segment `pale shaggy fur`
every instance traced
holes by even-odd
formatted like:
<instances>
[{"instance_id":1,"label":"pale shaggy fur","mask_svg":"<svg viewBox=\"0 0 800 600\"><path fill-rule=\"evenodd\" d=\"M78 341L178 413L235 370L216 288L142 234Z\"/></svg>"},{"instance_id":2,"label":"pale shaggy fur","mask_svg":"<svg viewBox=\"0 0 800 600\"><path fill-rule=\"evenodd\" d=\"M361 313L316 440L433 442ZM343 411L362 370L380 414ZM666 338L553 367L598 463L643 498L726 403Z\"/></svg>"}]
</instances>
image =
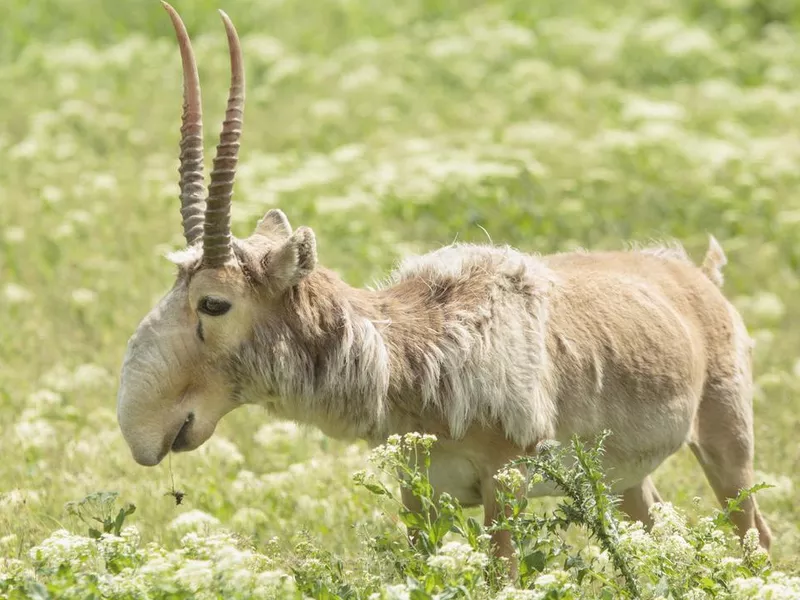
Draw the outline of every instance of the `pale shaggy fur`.
<instances>
[{"instance_id":1,"label":"pale shaggy fur","mask_svg":"<svg viewBox=\"0 0 800 600\"><path fill-rule=\"evenodd\" d=\"M553 274L537 260L509 248L458 245L407 261L392 275L389 285L371 294L388 302L384 314L367 307L360 292L351 298L347 287L330 273L322 273L307 285L315 292L319 288L330 294L321 308L335 315L313 313L321 309L310 302L304 289L295 290L288 312L302 311L312 324L333 319L336 336L325 340L322 360L309 356L309 348L318 348L316 341L309 346L309 339L329 336L329 332L317 331L298 320L294 325L291 319L270 322L256 329L252 343L244 344L230 363L237 380L251 383L241 385L240 396L256 403L269 394L279 398L273 408L288 418L317 419L319 426L335 435L338 428L378 442L397 428L392 425L392 404L414 402L421 411L434 412L443 419L452 438L461 438L471 426L491 427L498 424L513 442L524 448L554 434L555 404L548 390L545 338L547 296ZM481 293L473 302L455 306L436 328L422 326L410 339L396 318L445 306L436 292L444 286L454 289L474 288ZM410 294L410 305L393 307L395 286ZM414 357L403 361L397 346L413 345Z\"/></svg>"},{"instance_id":2,"label":"pale shaggy fur","mask_svg":"<svg viewBox=\"0 0 800 600\"><path fill-rule=\"evenodd\" d=\"M316 245L310 229L292 230L283 212L270 210L249 239L234 241L234 259L222 268L203 268L199 248L172 256L180 268L176 284L131 339L122 374L118 410L121 427L137 461L156 465L169 450L191 450L207 440L222 415L243 403L261 404L277 415L318 426L331 435L381 443L391 433L422 431L437 434L430 477L437 492L447 491L467 505L484 504L487 522L496 516L494 473L510 460L531 451L543 439L568 440L573 434L590 437L610 428L604 463L629 515L649 523L648 507L660 499L648 474L686 442L693 449L721 502L753 483L753 444L750 360L751 343L741 319L719 290L724 254L714 239L699 269L679 246L663 246L618 252L575 252L535 257L507 247L456 244L404 261L383 286L373 290L353 289L332 272L316 264ZM734 518L741 533L754 526L768 547L771 535L753 499ZM221 317L202 314L197 308L205 296L228 301L232 309ZM496 540L500 554L510 554L510 541L500 532ZM544 484L530 492L534 495L557 493Z\"/></svg>"},{"instance_id":3,"label":"pale shaggy fur","mask_svg":"<svg viewBox=\"0 0 800 600\"><path fill-rule=\"evenodd\" d=\"M269 210L247 240L230 237L229 215L244 97L243 61L235 27L223 12L233 70L228 107L207 198L203 199L200 89L189 37L178 14L165 2L178 37L184 71L184 109L181 148L181 210L188 249L170 256L179 268L174 286L143 320L129 342L122 369L117 408L119 425L137 463L157 465L169 451L190 451L209 439L223 415L245 402L262 404L278 415L319 426L331 435L363 438L376 445L392 433L419 431L437 434L429 475L436 492L448 492L466 505L483 504L487 525L500 513L494 476L510 460L533 451L538 441L592 436L611 430L603 460L614 489L622 495L622 508L632 517L649 523L649 508L660 499L649 473L686 442L691 447L721 502L753 483L753 450L751 344L742 320L720 291L725 256L714 238L699 269L678 244L616 252L575 252L533 257L510 248L457 244L405 261L380 290L357 290L317 264L316 237L307 226L293 230L282 211ZM740 535L756 526L762 545L769 548L771 534L752 497L732 517ZM493 534L497 554L508 557L514 554L509 531ZM531 489L533 496L558 492L550 484ZM403 493L408 508L420 509L414 497Z\"/></svg>"}]
</instances>

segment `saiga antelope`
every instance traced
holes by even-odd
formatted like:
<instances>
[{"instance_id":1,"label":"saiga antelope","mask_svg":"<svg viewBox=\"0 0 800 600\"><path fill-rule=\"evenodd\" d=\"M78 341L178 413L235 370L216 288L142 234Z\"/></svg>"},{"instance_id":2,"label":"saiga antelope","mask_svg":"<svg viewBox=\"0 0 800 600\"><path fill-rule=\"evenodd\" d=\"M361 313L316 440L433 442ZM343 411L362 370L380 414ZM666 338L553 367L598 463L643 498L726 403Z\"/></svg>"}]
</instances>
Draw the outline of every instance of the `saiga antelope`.
<instances>
[{"instance_id":1,"label":"saiga antelope","mask_svg":"<svg viewBox=\"0 0 800 600\"><path fill-rule=\"evenodd\" d=\"M431 480L437 492L447 491L467 506L483 504L487 525L498 515L493 475L510 460L528 452L541 440L595 435L607 428L613 433L606 445L605 463L628 516L648 523L648 508L660 499L649 474L664 460L688 442L721 502L753 483L751 341L740 316L720 291L725 254L713 239L700 269L677 247L612 252L576 252L534 257L506 247L457 244L405 260L380 290L355 289L318 264L314 232L305 226L293 230L282 211L268 210L249 238L239 240L230 234L230 210L243 116L245 80L241 48L234 26L223 12L233 70L228 106L206 195L203 172L201 97L197 68L186 29L177 13L165 4L177 34L183 66L184 101L180 148L180 199L186 248L171 255L179 270L173 287L140 324L127 347L118 395L118 423L137 463L156 466L169 451L189 451L205 443L224 414L247 402L261 405L279 417L316 425L328 435L382 443L390 433L433 432L440 438L432 452ZM732 516L740 535L755 526L766 548L772 536L752 497ZM498 555L512 555L510 539L499 533L494 540ZM539 487L531 495L551 494L550 488Z\"/></svg>"}]
</instances>

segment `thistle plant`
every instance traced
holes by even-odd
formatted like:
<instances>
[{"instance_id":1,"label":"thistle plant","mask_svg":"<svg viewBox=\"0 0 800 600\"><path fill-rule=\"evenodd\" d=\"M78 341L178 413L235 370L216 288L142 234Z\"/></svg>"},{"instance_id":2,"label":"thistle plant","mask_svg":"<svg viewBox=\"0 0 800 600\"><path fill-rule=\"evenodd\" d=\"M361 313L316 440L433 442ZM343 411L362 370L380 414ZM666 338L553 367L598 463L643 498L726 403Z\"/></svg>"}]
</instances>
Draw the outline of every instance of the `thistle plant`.
<instances>
[{"instance_id":1,"label":"thistle plant","mask_svg":"<svg viewBox=\"0 0 800 600\"><path fill-rule=\"evenodd\" d=\"M514 460L496 475L499 502L508 509L487 529L464 511L456 499L432 489L429 477L429 456L436 438L417 434L394 436L371 453L377 473L358 472L354 477L358 485L389 501L386 514L395 514L411 533L411 544L383 544L384 551L390 548L397 574L405 578L404 595L397 595L399 587L386 587L374 598L503 598L562 599L739 598L736 591L772 577L784 582L785 575L771 573L768 556L759 546L755 529L748 534L741 549L731 529L731 515L745 498L766 486L758 485L743 491L724 508L690 526L684 514L669 503L657 503L652 510L653 527L647 532L641 523L628 521L618 510L619 499L602 469L602 459L607 431L590 443L574 438L564 446L551 441L538 445L535 455ZM518 578L510 582L503 564L489 555L487 542L492 531L510 531L519 562ZM562 495L553 511L538 509L525 495L530 486L545 483L555 486ZM411 497L421 509L411 511L401 497ZM569 543L570 532L582 532L581 544Z\"/></svg>"}]
</instances>

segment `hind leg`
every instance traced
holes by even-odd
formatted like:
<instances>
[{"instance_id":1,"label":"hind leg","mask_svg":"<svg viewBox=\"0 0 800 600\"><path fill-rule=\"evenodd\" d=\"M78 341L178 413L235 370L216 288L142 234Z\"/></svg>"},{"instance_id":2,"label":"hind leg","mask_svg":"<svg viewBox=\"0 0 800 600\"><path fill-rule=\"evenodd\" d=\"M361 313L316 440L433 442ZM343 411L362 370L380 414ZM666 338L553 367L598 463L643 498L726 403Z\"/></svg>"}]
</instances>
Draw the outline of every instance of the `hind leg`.
<instances>
[{"instance_id":1,"label":"hind leg","mask_svg":"<svg viewBox=\"0 0 800 600\"><path fill-rule=\"evenodd\" d=\"M736 497L740 490L752 486L754 482L753 465L754 441L750 387L740 380L727 385L707 385L698 410L693 438L689 443L720 503L724 505L728 499ZM755 498L751 497L742 503L741 510L732 514L731 518L741 538L752 527L757 528L761 546L768 550L771 542L771 531L759 511Z\"/></svg>"},{"instance_id":2,"label":"hind leg","mask_svg":"<svg viewBox=\"0 0 800 600\"><path fill-rule=\"evenodd\" d=\"M620 509L633 520L637 520L641 522L649 529L652 525L652 520L649 513L650 507L654 504L662 501L660 496L650 476L647 476L639 485L626 489L622 494Z\"/></svg>"}]
</instances>

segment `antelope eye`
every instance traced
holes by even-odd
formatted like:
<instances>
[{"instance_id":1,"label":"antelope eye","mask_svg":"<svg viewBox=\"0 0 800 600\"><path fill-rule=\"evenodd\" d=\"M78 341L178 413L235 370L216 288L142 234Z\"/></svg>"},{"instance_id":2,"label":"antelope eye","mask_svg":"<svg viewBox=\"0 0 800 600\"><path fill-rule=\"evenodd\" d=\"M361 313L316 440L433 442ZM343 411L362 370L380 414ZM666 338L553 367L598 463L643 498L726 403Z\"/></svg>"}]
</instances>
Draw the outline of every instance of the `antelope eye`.
<instances>
[{"instance_id":1,"label":"antelope eye","mask_svg":"<svg viewBox=\"0 0 800 600\"><path fill-rule=\"evenodd\" d=\"M228 312L231 307L231 303L226 300L209 296L205 296L200 301L197 310L200 312L210 316L220 316Z\"/></svg>"}]
</instances>

